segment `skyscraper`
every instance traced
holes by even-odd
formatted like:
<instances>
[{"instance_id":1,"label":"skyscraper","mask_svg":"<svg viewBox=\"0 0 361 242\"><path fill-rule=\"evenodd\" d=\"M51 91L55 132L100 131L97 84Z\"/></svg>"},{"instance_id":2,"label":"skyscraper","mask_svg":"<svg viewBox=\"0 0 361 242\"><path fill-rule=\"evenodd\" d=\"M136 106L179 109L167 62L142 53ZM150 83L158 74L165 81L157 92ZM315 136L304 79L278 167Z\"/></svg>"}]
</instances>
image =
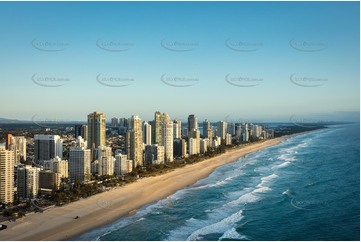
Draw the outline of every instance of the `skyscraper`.
<instances>
[{"instance_id":1,"label":"skyscraper","mask_svg":"<svg viewBox=\"0 0 361 242\"><path fill-rule=\"evenodd\" d=\"M111 126L114 127L118 127L118 118L114 117L111 119Z\"/></svg>"},{"instance_id":2,"label":"skyscraper","mask_svg":"<svg viewBox=\"0 0 361 242\"><path fill-rule=\"evenodd\" d=\"M173 122L170 118L168 114L164 113L162 115L159 111L155 113L154 124L155 129L154 133L155 137L154 142L160 146L164 146L165 152L164 150L165 156L165 161L170 162L174 161L173 160Z\"/></svg>"},{"instance_id":3,"label":"skyscraper","mask_svg":"<svg viewBox=\"0 0 361 242\"><path fill-rule=\"evenodd\" d=\"M42 164L44 160L49 160L56 157L57 156L61 158L63 157L63 140L57 135L35 135L34 138L34 161L39 164Z\"/></svg>"},{"instance_id":4,"label":"skyscraper","mask_svg":"<svg viewBox=\"0 0 361 242\"><path fill-rule=\"evenodd\" d=\"M175 120L173 121L174 127L174 139L177 139L182 138L182 124L181 120Z\"/></svg>"},{"instance_id":5,"label":"skyscraper","mask_svg":"<svg viewBox=\"0 0 361 242\"><path fill-rule=\"evenodd\" d=\"M15 156L13 151L6 150L4 146L0 146L0 202L5 203L11 203L13 202L14 192L14 164Z\"/></svg>"},{"instance_id":6,"label":"skyscraper","mask_svg":"<svg viewBox=\"0 0 361 242\"><path fill-rule=\"evenodd\" d=\"M189 137L189 132L194 129L198 129L198 118L193 114L192 114L188 116L188 135Z\"/></svg>"},{"instance_id":7,"label":"skyscraper","mask_svg":"<svg viewBox=\"0 0 361 242\"><path fill-rule=\"evenodd\" d=\"M155 111L154 124L154 132L153 130L154 136L154 142L152 143L157 144L161 146L164 146L164 122L164 114L161 114L158 110L156 113Z\"/></svg>"},{"instance_id":8,"label":"skyscraper","mask_svg":"<svg viewBox=\"0 0 361 242\"><path fill-rule=\"evenodd\" d=\"M138 166L142 166L143 164L143 141L142 126L142 122L140 118L136 115L133 115L130 119L129 131L127 132L126 139L126 151L128 158L128 159L133 161L133 168L135 168Z\"/></svg>"},{"instance_id":9,"label":"skyscraper","mask_svg":"<svg viewBox=\"0 0 361 242\"><path fill-rule=\"evenodd\" d=\"M143 127L143 143L146 145L151 145L152 141L152 129L151 125L147 122L144 122Z\"/></svg>"},{"instance_id":10,"label":"skyscraper","mask_svg":"<svg viewBox=\"0 0 361 242\"><path fill-rule=\"evenodd\" d=\"M111 147L101 146L100 145L97 149L98 159L98 174L101 175L113 175L114 173L114 158L112 155L112 151Z\"/></svg>"},{"instance_id":11,"label":"skyscraper","mask_svg":"<svg viewBox=\"0 0 361 242\"><path fill-rule=\"evenodd\" d=\"M163 164L164 162L165 155L164 152L164 147L156 144L152 144L154 145L146 145L145 148L145 160L146 164Z\"/></svg>"},{"instance_id":12,"label":"skyscraper","mask_svg":"<svg viewBox=\"0 0 361 242\"><path fill-rule=\"evenodd\" d=\"M115 175L125 175L130 172L132 171L132 161L130 160L128 160L127 155L118 154L116 155L115 156L114 169Z\"/></svg>"},{"instance_id":13,"label":"skyscraper","mask_svg":"<svg viewBox=\"0 0 361 242\"><path fill-rule=\"evenodd\" d=\"M95 148L96 148L102 145L105 145L106 141L106 115L102 113L98 112L93 112L88 115L88 136L87 145L88 149L92 149L93 152Z\"/></svg>"},{"instance_id":14,"label":"skyscraper","mask_svg":"<svg viewBox=\"0 0 361 242\"><path fill-rule=\"evenodd\" d=\"M20 160L26 161L26 138L23 136L12 136L9 150L13 150L15 154L15 164L19 163L22 161Z\"/></svg>"},{"instance_id":15,"label":"skyscraper","mask_svg":"<svg viewBox=\"0 0 361 242\"><path fill-rule=\"evenodd\" d=\"M203 137L212 140L213 136L213 132L212 127L210 122L206 119L203 123Z\"/></svg>"},{"instance_id":16,"label":"skyscraper","mask_svg":"<svg viewBox=\"0 0 361 242\"><path fill-rule=\"evenodd\" d=\"M33 168L30 164L25 166L19 166L17 170L17 197L20 199L27 199L34 198L38 195L39 187L39 176L40 168L34 167Z\"/></svg>"},{"instance_id":17,"label":"skyscraper","mask_svg":"<svg viewBox=\"0 0 361 242\"><path fill-rule=\"evenodd\" d=\"M86 125L75 125L74 132L74 136L75 140L78 136L81 136L84 140L85 141L87 140L88 134L88 126Z\"/></svg>"},{"instance_id":18,"label":"skyscraper","mask_svg":"<svg viewBox=\"0 0 361 242\"><path fill-rule=\"evenodd\" d=\"M221 121L220 120L217 124L217 136L221 137L222 140L225 140L227 131L227 122Z\"/></svg>"},{"instance_id":19,"label":"skyscraper","mask_svg":"<svg viewBox=\"0 0 361 242\"><path fill-rule=\"evenodd\" d=\"M165 126L164 143L164 147L165 161L169 162L173 162L173 123L170 119L168 115L166 113L165 118Z\"/></svg>"},{"instance_id":20,"label":"skyscraper","mask_svg":"<svg viewBox=\"0 0 361 242\"><path fill-rule=\"evenodd\" d=\"M90 149L86 149L84 141L81 137L78 137L75 147L71 147L69 153L69 175L70 179L74 182L77 178L81 182L86 182L90 180L90 171L91 155L91 151Z\"/></svg>"}]
</instances>

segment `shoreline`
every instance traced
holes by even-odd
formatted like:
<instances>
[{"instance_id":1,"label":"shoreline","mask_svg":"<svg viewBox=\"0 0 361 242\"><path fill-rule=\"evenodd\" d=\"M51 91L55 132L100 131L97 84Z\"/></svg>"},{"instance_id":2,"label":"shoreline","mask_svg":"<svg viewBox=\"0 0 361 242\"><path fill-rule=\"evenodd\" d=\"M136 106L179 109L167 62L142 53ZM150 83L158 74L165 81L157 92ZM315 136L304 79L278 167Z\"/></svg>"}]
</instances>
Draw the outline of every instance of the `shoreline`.
<instances>
[{"instance_id":1,"label":"shoreline","mask_svg":"<svg viewBox=\"0 0 361 242\"><path fill-rule=\"evenodd\" d=\"M296 134L284 136L234 149L228 150L223 154L194 164L190 164L158 176L141 179L136 182L120 187L59 207L52 208L40 213L29 214L22 218L14 222L3 222L9 227L5 230L1 231L1 240L71 240L85 233L112 223L123 217L134 214L137 210L145 206L166 198L174 193L195 183L200 180L209 176L216 168L236 161L241 157L278 144L290 138L304 133ZM73 219L78 215L79 219Z\"/></svg>"}]
</instances>

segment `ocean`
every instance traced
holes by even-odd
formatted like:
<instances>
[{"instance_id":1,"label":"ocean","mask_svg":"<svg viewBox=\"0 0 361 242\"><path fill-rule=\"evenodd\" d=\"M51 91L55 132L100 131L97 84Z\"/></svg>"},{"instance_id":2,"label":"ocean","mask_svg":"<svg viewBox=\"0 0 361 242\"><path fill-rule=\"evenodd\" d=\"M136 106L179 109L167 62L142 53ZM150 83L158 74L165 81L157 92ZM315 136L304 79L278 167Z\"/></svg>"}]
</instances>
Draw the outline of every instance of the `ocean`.
<instances>
[{"instance_id":1,"label":"ocean","mask_svg":"<svg viewBox=\"0 0 361 242\"><path fill-rule=\"evenodd\" d=\"M241 158L235 162L218 168L208 177L199 181L193 185L179 191L165 199L139 209L134 215L122 218L112 224L86 233L74 239L79 240L177 240L303 240L360 240L360 132L358 124L334 125L324 129L292 137L278 145L264 149Z\"/></svg>"}]
</instances>

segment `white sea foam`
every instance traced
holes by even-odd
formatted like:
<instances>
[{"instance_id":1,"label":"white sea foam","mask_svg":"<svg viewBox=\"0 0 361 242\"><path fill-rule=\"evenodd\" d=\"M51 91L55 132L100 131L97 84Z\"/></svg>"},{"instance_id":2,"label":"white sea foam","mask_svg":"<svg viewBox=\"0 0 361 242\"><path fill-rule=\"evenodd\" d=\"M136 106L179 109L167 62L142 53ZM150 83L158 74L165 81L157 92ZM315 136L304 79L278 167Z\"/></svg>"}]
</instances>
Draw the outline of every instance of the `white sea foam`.
<instances>
[{"instance_id":1,"label":"white sea foam","mask_svg":"<svg viewBox=\"0 0 361 242\"><path fill-rule=\"evenodd\" d=\"M266 186L263 186L259 188L254 190L252 193L262 193L266 191L272 190L272 189Z\"/></svg>"},{"instance_id":2,"label":"white sea foam","mask_svg":"<svg viewBox=\"0 0 361 242\"><path fill-rule=\"evenodd\" d=\"M227 239L240 240L248 240L248 238L244 235L239 234L236 230L235 228L232 228L228 230L217 240Z\"/></svg>"},{"instance_id":3,"label":"white sea foam","mask_svg":"<svg viewBox=\"0 0 361 242\"><path fill-rule=\"evenodd\" d=\"M231 229L235 223L239 222L243 217L242 214L242 210L241 210L237 212L228 217L223 219L220 221L204 227L197 230L192 233L187 239L192 241L201 239L203 237L202 236L213 233L223 233Z\"/></svg>"},{"instance_id":4,"label":"white sea foam","mask_svg":"<svg viewBox=\"0 0 361 242\"><path fill-rule=\"evenodd\" d=\"M279 168L281 168L286 167L292 163L289 161L287 161L279 165L276 166Z\"/></svg>"}]
</instances>

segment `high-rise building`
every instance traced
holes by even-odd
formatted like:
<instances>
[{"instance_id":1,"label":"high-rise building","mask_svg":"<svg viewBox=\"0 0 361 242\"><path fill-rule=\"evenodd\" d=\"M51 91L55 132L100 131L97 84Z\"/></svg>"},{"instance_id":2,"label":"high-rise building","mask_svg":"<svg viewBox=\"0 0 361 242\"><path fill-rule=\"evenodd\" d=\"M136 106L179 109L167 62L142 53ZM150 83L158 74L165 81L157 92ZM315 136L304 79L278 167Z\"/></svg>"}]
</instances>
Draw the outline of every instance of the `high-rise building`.
<instances>
[{"instance_id":1,"label":"high-rise building","mask_svg":"<svg viewBox=\"0 0 361 242\"><path fill-rule=\"evenodd\" d=\"M74 182L77 178L82 183L89 181L90 181L90 172L91 154L91 150L86 148L84 141L81 137L78 137L75 147L71 147L69 153L69 175L70 179Z\"/></svg>"},{"instance_id":2,"label":"high-rise building","mask_svg":"<svg viewBox=\"0 0 361 242\"><path fill-rule=\"evenodd\" d=\"M209 139L207 138L205 139L201 139L200 142L200 153L204 154L205 153L206 153L208 149Z\"/></svg>"},{"instance_id":3,"label":"high-rise building","mask_svg":"<svg viewBox=\"0 0 361 242\"><path fill-rule=\"evenodd\" d=\"M232 135L228 133L226 135L225 141L225 145L231 145L232 143Z\"/></svg>"},{"instance_id":4,"label":"high-rise building","mask_svg":"<svg viewBox=\"0 0 361 242\"><path fill-rule=\"evenodd\" d=\"M11 203L13 202L14 194L14 164L15 158L14 151L10 151L5 149L5 147L1 146L0 147L0 202L5 203Z\"/></svg>"},{"instance_id":5,"label":"high-rise building","mask_svg":"<svg viewBox=\"0 0 361 242\"><path fill-rule=\"evenodd\" d=\"M262 126L258 125L253 125L252 129L253 131L253 135L255 138L259 138L262 134Z\"/></svg>"},{"instance_id":6,"label":"high-rise building","mask_svg":"<svg viewBox=\"0 0 361 242\"><path fill-rule=\"evenodd\" d=\"M248 142L249 140L249 135L248 124L246 123L242 125L242 141L244 142Z\"/></svg>"},{"instance_id":7,"label":"high-rise building","mask_svg":"<svg viewBox=\"0 0 361 242\"><path fill-rule=\"evenodd\" d=\"M130 119L129 131L127 132L126 137L126 151L128 158L128 159L133 161L133 168L135 168L138 166L142 166L143 164L143 145L142 122L140 118L136 115L133 115Z\"/></svg>"},{"instance_id":8,"label":"high-rise building","mask_svg":"<svg viewBox=\"0 0 361 242\"><path fill-rule=\"evenodd\" d=\"M157 144L161 146L164 146L164 114L161 114L158 110L156 113L155 111L154 123L154 127L152 127L153 135L152 134L153 142L151 143ZM154 139L153 137L154 135Z\"/></svg>"},{"instance_id":9,"label":"high-rise building","mask_svg":"<svg viewBox=\"0 0 361 242\"><path fill-rule=\"evenodd\" d=\"M152 141L152 127L148 122L144 122L143 127L143 143L146 145L151 145Z\"/></svg>"},{"instance_id":10,"label":"high-rise building","mask_svg":"<svg viewBox=\"0 0 361 242\"><path fill-rule=\"evenodd\" d=\"M212 140L213 136L213 132L212 127L210 122L206 119L203 123L203 137Z\"/></svg>"},{"instance_id":11,"label":"high-rise building","mask_svg":"<svg viewBox=\"0 0 361 242\"><path fill-rule=\"evenodd\" d=\"M174 127L174 139L178 139L182 138L182 121L180 120L175 120L173 121Z\"/></svg>"},{"instance_id":12,"label":"high-rise building","mask_svg":"<svg viewBox=\"0 0 361 242\"><path fill-rule=\"evenodd\" d=\"M181 138L181 134L179 134L178 129L178 123L175 121L173 121L173 135L174 139L178 139Z\"/></svg>"},{"instance_id":13,"label":"high-rise building","mask_svg":"<svg viewBox=\"0 0 361 242\"><path fill-rule=\"evenodd\" d=\"M175 157L178 157L183 158L187 157L187 143L185 139L175 139L173 143L173 153Z\"/></svg>"},{"instance_id":14,"label":"high-rise building","mask_svg":"<svg viewBox=\"0 0 361 242\"><path fill-rule=\"evenodd\" d=\"M164 144L164 149L165 161L169 162L173 162L173 123L170 119L168 115L165 116L167 116L165 120L165 125Z\"/></svg>"},{"instance_id":15,"label":"high-rise building","mask_svg":"<svg viewBox=\"0 0 361 242\"><path fill-rule=\"evenodd\" d=\"M114 173L114 158L112 155L112 151L111 147L101 146L100 145L97 149L98 164L98 168L97 171L98 175L113 175Z\"/></svg>"},{"instance_id":16,"label":"high-rise building","mask_svg":"<svg viewBox=\"0 0 361 242\"><path fill-rule=\"evenodd\" d=\"M40 193L43 193L44 190L57 190L60 186L59 178L58 173L53 172L50 170L40 170L39 173L39 187Z\"/></svg>"},{"instance_id":17,"label":"high-rise building","mask_svg":"<svg viewBox=\"0 0 361 242\"><path fill-rule=\"evenodd\" d=\"M114 157L110 156L104 156L99 159L99 162L98 175L114 175Z\"/></svg>"},{"instance_id":18,"label":"high-rise building","mask_svg":"<svg viewBox=\"0 0 361 242\"><path fill-rule=\"evenodd\" d=\"M35 135L34 138L34 161L39 164L43 164L43 161L48 160L49 160L56 157L57 156L61 158L63 157L63 140L57 135Z\"/></svg>"},{"instance_id":19,"label":"high-rise building","mask_svg":"<svg viewBox=\"0 0 361 242\"><path fill-rule=\"evenodd\" d=\"M241 139L242 135L242 125L238 124L235 126L235 135L237 139Z\"/></svg>"},{"instance_id":20,"label":"high-rise building","mask_svg":"<svg viewBox=\"0 0 361 242\"><path fill-rule=\"evenodd\" d=\"M17 164L21 162L22 161L26 161L26 138L23 136L12 136L11 138L9 151L10 150L14 151L15 157L15 164Z\"/></svg>"},{"instance_id":21,"label":"high-rise building","mask_svg":"<svg viewBox=\"0 0 361 242\"><path fill-rule=\"evenodd\" d=\"M87 145L88 149L92 149L93 152L95 148L106 144L106 115L102 113L98 112L93 112L88 115L88 136Z\"/></svg>"},{"instance_id":22,"label":"high-rise building","mask_svg":"<svg viewBox=\"0 0 361 242\"><path fill-rule=\"evenodd\" d=\"M59 187L61 183L61 179L64 178L68 178L69 176L69 174L68 169L69 169L67 160L63 160L58 157L56 157L48 161L44 161L44 169L47 170L52 171L50 172L56 173L56 176L58 180L56 182L57 186ZM46 177L47 176L51 176L53 175L46 174L42 174Z\"/></svg>"},{"instance_id":23,"label":"high-rise building","mask_svg":"<svg viewBox=\"0 0 361 242\"><path fill-rule=\"evenodd\" d=\"M196 129L193 129L189 131L188 136L190 138L195 138L200 139L200 131Z\"/></svg>"},{"instance_id":24,"label":"high-rise building","mask_svg":"<svg viewBox=\"0 0 361 242\"><path fill-rule=\"evenodd\" d=\"M235 130L235 124L233 123L227 123L227 133L232 134L230 135L234 136L236 131Z\"/></svg>"},{"instance_id":25,"label":"high-rise building","mask_svg":"<svg viewBox=\"0 0 361 242\"><path fill-rule=\"evenodd\" d=\"M74 136L75 140L78 136L81 136L85 142L86 140L87 142L88 132L88 126L83 124L84 125L75 125L74 132Z\"/></svg>"},{"instance_id":26,"label":"high-rise building","mask_svg":"<svg viewBox=\"0 0 361 242\"><path fill-rule=\"evenodd\" d=\"M69 177L68 166L68 162L67 160L63 160L59 157L56 157L48 161L44 161L44 169L46 170L50 170L54 172L59 174L61 178L67 178Z\"/></svg>"},{"instance_id":27,"label":"high-rise building","mask_svg":"<svg viewBox=\"0 0 361 242\"><path fill-rule=\"evenodd\" d=\"M174 161L173 160L173 122L170 118L168 114L164 113L162 115L159 111L155 113L154 124L155 129L153 133L155 134L154 143L159 145L160 146L164 146L165 160L165 161L170 162Z\"/></svg>"},{"instance_id":28,"label":"high-rise building","mask_svg":"<svg viewBox=\"0 0 361 242\"><path fill-rule=\"evenodd\" d=\"M200 153L200 139L196 138L189 138L189 155L195 155Z\"/></svg>"},{"instance_id":29,"label":"high-rise building","mask_svg":"<svg viewBox=\"0 0 361 242\"><path fill-rule=\"evenodd\" d=\"M31 165L19 166L17 169L17 197L20 199L29 199L37 197L39 189L39 176L40 168L34 167L33 168Z\"/></svg>"},{"instance_id":30,"label":"high-rise building","mask_svg":"<svg viewBox=\"0 0 361 242\"><path fill-rule=\"evenodd\" d=\"M116 155L115 156L114 169L115 175L119 176L121 175L125 175L128 173L132 171L132 161L130 160L128 160L127 155L118 154Z\"/></svg>"},{"instance_id":31,"label":"high-rise building","mask_svg":"<svg viewBox=\"0 0 361 242\"><path fill-rule=\"evenodd\" d=\"M118 127L118 118L114 117L111 119L111 126L114 127Z\"/></svg>"},{"instance_id":32,"label":"high-rise building","mask_svg":"<svg viewBox=\"0 0 361 242\"><path fill-rule=\"evenodd\" d=\"M220 120L217 124L217 136L221 137L222 140L225 140L227 131L227 122L221 121Z\"/></svg>"},{"instance_id":33,"label":"high-rise building","mask_svg":"<svg viewBox=\"0 0 361 242\"><path fill-rule=\"evenodd\" d=\"M164 164L164 160L165 156L164 151L164 147L156 144L152 144L154 145L146 145L145 148L145 160L146 164Z\"/></svg>"},{"instance_id":34,"label":"high-rise building","mask_svg":"<svg viewBox=\"0 0 361 242\"><path fill-rule=\"evenodd\" d=\"M7 134L6 143L5 143L7 151L8 150L10 150L10 147L12 138L12 134Z\"/></svg>"},{"instance_id":35,"label":"high-rise building","mask_svg":"<svg viewBox=\"0 0 361 242\"><path fill-rule=\"evenodd\" d=\"M194 129L198 129L198 118L193 114L192 114L188 116L188 137L190 137L189 134L190 131Z\"/></svg>"}]
</instances>

